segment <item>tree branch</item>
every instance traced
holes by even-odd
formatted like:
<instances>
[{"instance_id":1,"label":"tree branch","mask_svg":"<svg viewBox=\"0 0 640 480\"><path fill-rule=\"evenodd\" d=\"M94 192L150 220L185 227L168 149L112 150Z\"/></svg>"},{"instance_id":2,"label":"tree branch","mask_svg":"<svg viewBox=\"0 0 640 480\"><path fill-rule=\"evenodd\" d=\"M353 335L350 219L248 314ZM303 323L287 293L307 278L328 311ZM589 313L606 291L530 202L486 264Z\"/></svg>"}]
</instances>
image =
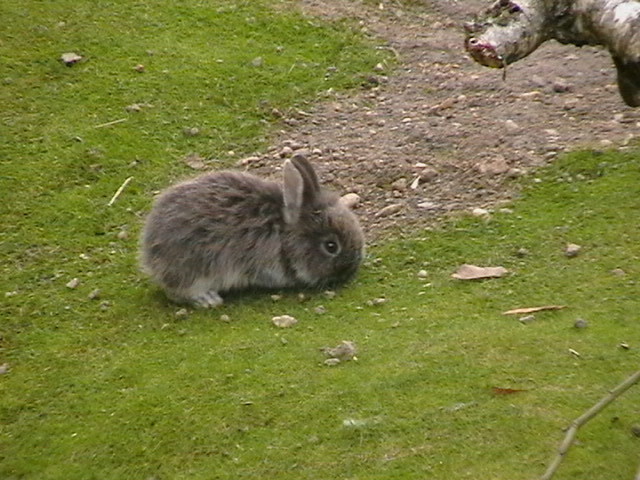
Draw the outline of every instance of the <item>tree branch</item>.
<instances>
[{"instance_id":1,"label":"tree branch","mask_svg":"<svg viewBox=\"0 0 640 480\"><path fill-rule=\"evenodd\" d=\"M550 480L555 473L567 452L572 445L579 429L612 402L632 386L640 380L640 369L617 386L607 395L582 415L572 422L560 446L556 455L545 473L540 480ZM640 470L636 476L636 480L640 480Z\"/></svg>"}]
</instances>

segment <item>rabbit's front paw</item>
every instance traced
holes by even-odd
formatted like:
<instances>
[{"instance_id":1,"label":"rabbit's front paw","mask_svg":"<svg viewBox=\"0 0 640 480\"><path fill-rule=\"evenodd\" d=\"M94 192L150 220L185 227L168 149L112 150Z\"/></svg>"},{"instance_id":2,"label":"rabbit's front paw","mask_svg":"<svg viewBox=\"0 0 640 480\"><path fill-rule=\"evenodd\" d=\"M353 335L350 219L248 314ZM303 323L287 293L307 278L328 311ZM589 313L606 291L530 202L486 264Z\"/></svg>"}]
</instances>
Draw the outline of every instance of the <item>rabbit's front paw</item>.
<instances>
[{"instance_id":1,"label":"rabbit's front paw","mask_svg":"<svg viewBox=\"0 0 640 480\"><path fill-rule=\"evenodd\" d=\"M213 308L219 306L223 303L222 297L215 290L211 290L192 297L191 301L196 307L207 308Z\"/></svg>"}]
</instances>

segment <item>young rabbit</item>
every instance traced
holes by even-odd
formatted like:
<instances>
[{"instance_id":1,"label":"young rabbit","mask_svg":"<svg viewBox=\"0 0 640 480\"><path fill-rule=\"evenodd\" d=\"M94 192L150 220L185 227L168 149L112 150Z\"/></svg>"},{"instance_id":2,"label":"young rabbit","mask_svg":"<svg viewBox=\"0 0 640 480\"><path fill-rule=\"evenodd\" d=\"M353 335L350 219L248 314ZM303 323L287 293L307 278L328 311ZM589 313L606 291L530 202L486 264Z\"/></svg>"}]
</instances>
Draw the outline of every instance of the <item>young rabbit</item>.
<instances>
[{"instance_id":1,"label":"young rabbit","mask_svg":"<svg viewBox=\"0 0 640 480\"><path fill-rule=\"evenodd\" d=\"M217 306L224 302L219 294L232 290L255 287L266 288L306 287L318 288L344 283L354 276L362 260L364 247L363 234L356 217L347 205L334 193L321 188L314 169L305 158L295 157L283 163L283 185L244 172L223 171L205 174L171 187L158 197L146 221L141 241L141 263L143 268L164 290L171 300L206 308Z\"/></svg>"}]
</instances>

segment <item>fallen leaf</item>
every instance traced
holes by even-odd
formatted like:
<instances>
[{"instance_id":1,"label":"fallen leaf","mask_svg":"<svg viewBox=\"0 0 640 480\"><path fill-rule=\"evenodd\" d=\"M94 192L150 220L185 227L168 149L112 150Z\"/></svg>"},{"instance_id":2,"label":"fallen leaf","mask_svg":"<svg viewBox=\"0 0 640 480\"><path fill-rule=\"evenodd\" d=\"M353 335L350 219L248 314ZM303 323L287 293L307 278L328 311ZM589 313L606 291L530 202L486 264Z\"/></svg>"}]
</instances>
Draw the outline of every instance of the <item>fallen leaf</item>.
<instances>
[{"instance_id":1,"label":"fallen leaf","mask_svg":"<svg viewBox=\"0 0 640 480\"><path fill-rule=\"evenodd\" d=\"M518 308L514 309L503 312L503 316L504 315L527 314L550 310L559 310L567 307L563 305L547 305L545 306L532 307Z\"/></svg>"},{"instance_id":2,"label":"fallen leaf","mask_svg":"<svg viewBox=\"0 0 640 480\"><path fill-rule=\"evenodd\" d=\"M206 164L204 162L204 158L196 153L193 153L186 156L183 160L185 164L191 168L196 170L200 170L206 168Z\"/></svg>"},{"instance_id":3,"label":"fallen leaf","mask_svg":"<svg viewBox=\"0 0 640 480\"><path fill-rule=\"evenodd\" d=\"M492 387L492 392L496 395L507 395L524 392L528 390L525 389L516 389L508 388L496 387Z\"/></svg>"},{"instance_id":4,"label":"fallen leaf","mask_svg":"<svg viewBox=\"0 0 640 480\"><path fill-rule=\"evenodd\" d=\"M497 278L502 277L508 273L508 270L501 266L495 267L481 267L469 264L461 265L456 272L451 275L453 278L461 280L471 280L489 278Z\"/></svg>"}]
</instances>

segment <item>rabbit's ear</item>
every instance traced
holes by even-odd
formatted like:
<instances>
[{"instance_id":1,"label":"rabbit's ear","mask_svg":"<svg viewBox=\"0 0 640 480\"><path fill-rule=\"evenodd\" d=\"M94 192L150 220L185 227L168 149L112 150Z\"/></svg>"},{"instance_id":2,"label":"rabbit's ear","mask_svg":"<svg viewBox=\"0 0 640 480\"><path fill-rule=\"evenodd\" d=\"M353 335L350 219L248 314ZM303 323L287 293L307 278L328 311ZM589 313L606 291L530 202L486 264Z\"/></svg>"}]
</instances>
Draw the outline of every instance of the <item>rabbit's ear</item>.
<instances>
[{"instance_id":1,"label":"rabbit's ear","mask_svg":"<svg viewBox=\"0 0 640 480\"><path fill-rule=\"evenodd\" d=\"M319 180L313 167L307 159L302 157L296 157L295 154L291 161L296 168L300 173L304 181L304 200L306 204L313 203L319 194L320 188Z\"/></svg>"},{"instance_id":2,"label":"rabbit's ear","mask_svg":"<svg viewBox=\"0 0 640 480\"><path fill-rule=\"evenodd\" d=\"M295 167L291 161L285 160L283 170L284 175L283 184L283 192L284 204L283 213L286 224L295 224L299 219L303 200L304 186L304 181L299 169Z\"/></svg>"}]
</instances>

